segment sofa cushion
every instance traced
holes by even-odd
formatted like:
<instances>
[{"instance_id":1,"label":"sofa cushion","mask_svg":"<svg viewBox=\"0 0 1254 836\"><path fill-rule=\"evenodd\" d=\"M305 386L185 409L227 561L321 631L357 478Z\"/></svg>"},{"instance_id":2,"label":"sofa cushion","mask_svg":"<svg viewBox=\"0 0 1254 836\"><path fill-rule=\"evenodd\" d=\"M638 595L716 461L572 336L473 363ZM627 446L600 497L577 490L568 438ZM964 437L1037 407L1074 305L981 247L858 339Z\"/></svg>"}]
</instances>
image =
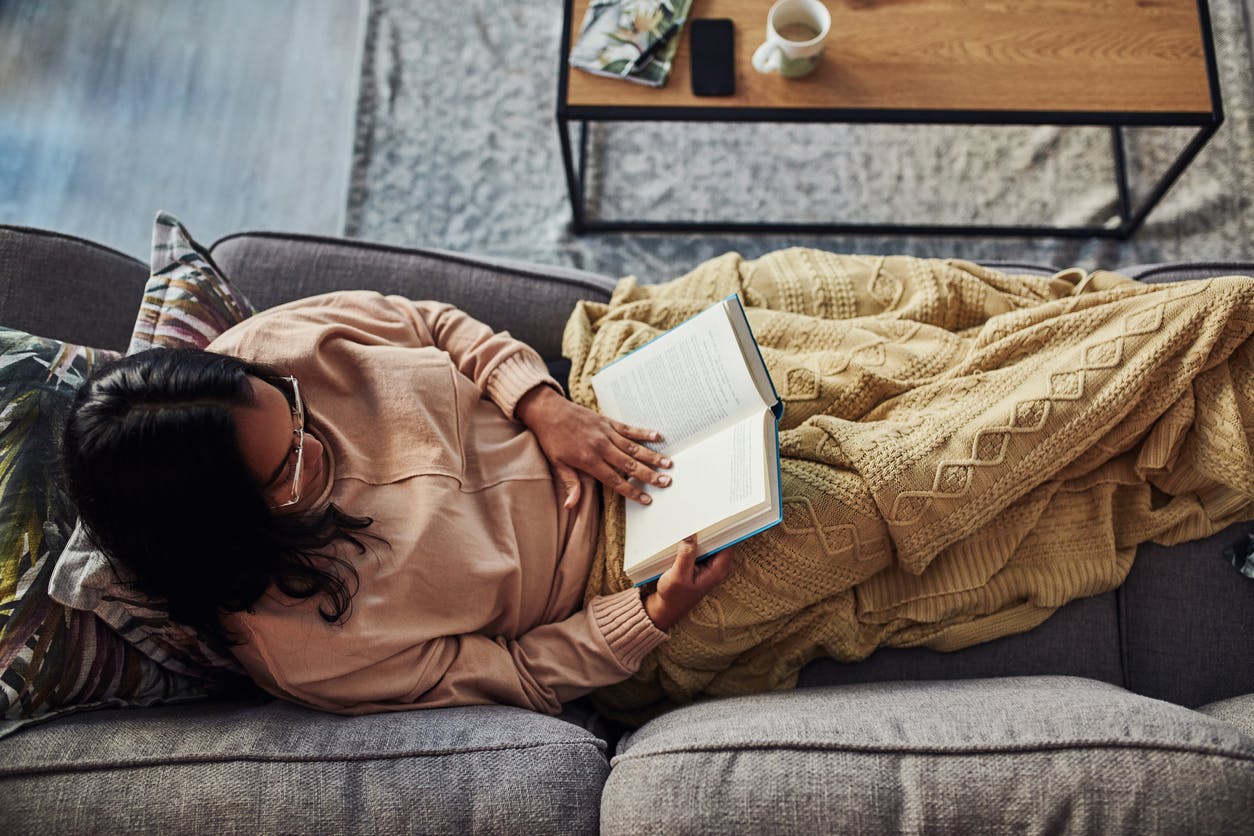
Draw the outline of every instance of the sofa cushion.
<instances>
[{"instance_id":1,"label":"sofa cushion","mask_svg":"<svg viewBox=\"0 0 1254 836\"><path fill-rule=\"evenodd\" d=\"M478 833L573 834L598 832L600 792L609 769L602 741L569 722L516 708L484 706L397 712L353 717L329 715L278 702L234 701L197 706L88 714L24 730L7 741L0 765L0 796L5 797L4 827L11 832L201 833Z\"/></svg>"},{"instance_id":2,"label":"sofa cushion","mask_svg":"<svg viewBox=\"0 0 1254 836\"><path fill-rule=\"evenodd\" d=\"M295 299L341 289L366 288L416 299L434 299L450 303L497 330L506 330L538 351L546 361L558 361L564 325L576 301L583 299L608 300L615 282L605 276L569 268L478 257L434 249L408 249L341 239L270 233L247 233L226 237L213 245L210 251L218 264L260 309Z\"/></svg>"},{"instance_id":3,"label":"sofa cushion","mask_svg":"<svg viewBox=\"0 0 1254 836\"><path fill-rule=\"evenodd\" d=\"M1235 726L1248 736L1254 739L1254 692L1222 700L1199 707L1198 711L1211 717L1225 721Z\"/></svg>"},{"instance_id":4,"label":"sofa cushion","mask_svg":"<svg viewBox=\"0 0 1254 836\"><path fill-rule=\"evenodd\" d=\"M49 577L73 525L75 513L58 472L60 429L79 385L97 364L117 355L0 328L0 516L0 715L0 735L9 732L28 719L95 706L189 697L204 693L202 686L169 673L124 642L94 615L67 609L48 597Z\"/></svg>"},{"instance_id":5,"label":"sofa cushion","mask_svg":"<svg viewBox=\"0 0 1254 836\"><path fill-rule=\"evenodd\" d=\"M197 244L178 219L162 211L154 221L149 279L146 285L127 353L132 354L151 348L205 348L219 335L257 311L216 266L207 252Z\"/></svg>"},{"instance_id":6,"label":"sofa cushion","mask_svg":"<svg viewBox=\"0 0 1254 836\"><path fill-rule=\"evenodd\" d=\"M72 236L21 227L0 225L0 325L51 338L120 351L125 350L133 327L138 303L148 272L144 263L108 248Z\"/></svg>"},{"instance_id":7,"label":"sofa cushion","mask_svg":"<svg viewBox=\"0 0 1254 836\"><path fill-rule=\"evenodd\" d=\"M1069 676L937 682L883 683L808 689L699 704L662 716L621 741L602 800L603 834L772 832L1103 833L1246 833L1254 816L1254 741L1235 727L1190 710L1132 694L1116 686Z\"/></svg>"}]
</instances>

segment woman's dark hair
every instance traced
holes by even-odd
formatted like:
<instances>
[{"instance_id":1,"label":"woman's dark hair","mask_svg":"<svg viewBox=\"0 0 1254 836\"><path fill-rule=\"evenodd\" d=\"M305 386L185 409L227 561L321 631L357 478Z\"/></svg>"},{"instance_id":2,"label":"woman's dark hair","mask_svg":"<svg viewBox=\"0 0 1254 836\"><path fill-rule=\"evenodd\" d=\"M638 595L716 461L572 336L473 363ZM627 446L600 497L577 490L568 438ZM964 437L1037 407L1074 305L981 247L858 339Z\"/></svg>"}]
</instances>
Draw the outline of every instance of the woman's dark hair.
<instances>
[{"instance_id":1,"label":"woman's dark hair","mask_svg":"<svg viewBox=\"0 0 1254 836\"><path fill-rule=\"evenodd\" d=\"M338 622L348 613L359 577L350 562L323 550L341 538L352 542L361 554L366 548L354 533L371 525L371 518L350 516L333 504L305 513L279 514L271 509L240 453L232 409L254 404L249 375L288 391L276 369L197 349L155 349L131 355L99 369L79 390L64 431L62 454L67 485L88 534L102 552L133 570L141 591L167 600L173 620L195 627L220 648L235 641L220 626L218 614L249 609L273 583L284 594L301 599L325 595L320 613L327 622Z\"/></svg>"}]
</instances>

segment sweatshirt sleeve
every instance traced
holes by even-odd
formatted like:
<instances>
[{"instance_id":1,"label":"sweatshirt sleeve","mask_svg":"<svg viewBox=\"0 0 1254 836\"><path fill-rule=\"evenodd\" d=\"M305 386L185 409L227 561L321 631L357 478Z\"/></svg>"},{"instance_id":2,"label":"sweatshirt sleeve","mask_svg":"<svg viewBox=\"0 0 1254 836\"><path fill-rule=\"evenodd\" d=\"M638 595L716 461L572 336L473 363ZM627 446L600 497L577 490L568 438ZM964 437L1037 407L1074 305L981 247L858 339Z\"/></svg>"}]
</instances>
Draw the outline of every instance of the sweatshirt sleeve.
<instances>
[{"instance_id":1,"label":"sweatshirt sleeve","mask_svg":"<svg viewBox=\"0 0 1254 836\"><path fill-rule=\"evenodd\" d=\"M460 373L471 379L510 418L521 395L538 385L548 385L561 392L538 352L505 331L496 331L452 305L433 301L414 301L398 295L384 295L374 291L340 291L289 302L261 312L226 332L209 346L210 350L245 357L299 372L320 357L332 357L352 350L357 358L367 358L371 351L434 347L446 353Z\"/></svg>"},{"instance_id":2,"label":"sweatshirt sleeve","mask_svg":"<svg viewBox=\"0 0 1254 836\"><path fill-rule=\"evenodd\" d=\"M507 416L514 417L514 410L522 395L537 385L549 385L562 392L551 377L543 360L534 349L511 336L508 331L496 332L453 306L443 303L408 300L398 296L389 296L387 300L412 317L416 333L429 339L431 344L447 352L459 371L476 382Z\"/></svg>"},{"instance_id":3,"label":"sweatshirt sleeve","mask_svg":"<svg viewBox=\"0 0 1254 836\"><path fill-rule=\"evenodd\" d=\"M475 633L436 638L390 651L385 643L365 648L343 632L340 640L326 641L336 626L315 626L304 620L305 636L285 636L247 616L236 616L232 625L247 641L234 652L253 678L271 693L320 709L349 715L407 708L481 704L514 705L550 714L558 713L563 703L600 687L616 683L635 673L647 653L668 637L647 618L637 588L589 600L586 607L565 620L540 626L514 640Z\"/></svg>"}]
</instances>

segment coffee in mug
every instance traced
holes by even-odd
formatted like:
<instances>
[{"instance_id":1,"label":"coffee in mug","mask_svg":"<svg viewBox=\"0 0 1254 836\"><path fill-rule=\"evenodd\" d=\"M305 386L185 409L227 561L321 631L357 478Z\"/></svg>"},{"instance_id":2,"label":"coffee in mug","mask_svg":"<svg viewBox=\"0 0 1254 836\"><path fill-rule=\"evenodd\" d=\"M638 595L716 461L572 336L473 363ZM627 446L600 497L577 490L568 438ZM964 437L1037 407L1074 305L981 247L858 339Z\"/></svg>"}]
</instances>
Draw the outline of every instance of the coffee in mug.
<instances>
[{"instance_id":1,"label":"coffee in mug","mask_svg":"<svg viewBox=\"0 0 1254 836\"><path fill-rule=\"evenodd\" d=\"M754 53L752 61L755 70L764 73L776 72L787 78L798 78L809 74L816 66L823 49L824 41L830 29L831 17L825 6L818 0L778 0L767 13L766 40Z\"/></svg>"},{"instance_id":2,"label":"coffee in mug","mask_svg":"<svg viewBox=\"0 0 1254 836\"><path fill-rule=\"evenodd\" d=\"M778 30L778 34L785 39L794 42L805 42L815 38L820 34L818 30L804 23L798 23L794 22L783 25Z\"/></svg>"}]
</instances>

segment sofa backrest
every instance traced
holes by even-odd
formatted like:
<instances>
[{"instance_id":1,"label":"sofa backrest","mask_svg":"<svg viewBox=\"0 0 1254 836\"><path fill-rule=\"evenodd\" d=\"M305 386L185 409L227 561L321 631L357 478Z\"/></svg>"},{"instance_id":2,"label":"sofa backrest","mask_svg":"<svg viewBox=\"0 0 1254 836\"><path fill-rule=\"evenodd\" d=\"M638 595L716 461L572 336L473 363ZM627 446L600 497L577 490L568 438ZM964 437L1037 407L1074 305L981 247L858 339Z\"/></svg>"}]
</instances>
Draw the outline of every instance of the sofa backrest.
<instances>
[{"instance_id":1,"label":"sofa backrest","mask_svg":"<svg viewBox=\"0 0 1254 836\"><path fill-rule=\"evenodd\" d=\"M574 269L471 256L442 250L401 248L342 239L271 233L245 233L226 237L213 245L210 253L218 266L260 310L298 298L344 289L367 289L419 299L431 299L449 302L496 329L505 330L535 348L547 360L559 359L564 324L578 299L608 300L615 282L608 277Z\"/></svg>"},{"instance_id":2,"label":"sofa backrest","mask_svg":"<svg viewBox=\"0 0 1254 836\"><path fill-rule=\"evenodd\" d=\"M407 249L341 239L271 233L244 233L223 238L209 249L217 265L259 310L291 300L341 289L371 289L415 298L448 301L499 330L506 330L536 348L548 360L559 359L563 326L578 299L607 300L615 281L591 272L460 254L436 249ZM140 260L86 240L54 232L0 224L0 325L44 336L97 347L126 350L149 268Z\"/></svg>"},{"instance_id":3,"label":"sofa backrest","mask_svg":"<svg viewBox=\"0 0 1254 836\"><path fill-rule=\"evenodd\" d=\"M148 273L147 264L111 249L73 236L15 226L0 225L0 325L47 337L102 348L126 350Z\"/></svg>"}]
</instances>

